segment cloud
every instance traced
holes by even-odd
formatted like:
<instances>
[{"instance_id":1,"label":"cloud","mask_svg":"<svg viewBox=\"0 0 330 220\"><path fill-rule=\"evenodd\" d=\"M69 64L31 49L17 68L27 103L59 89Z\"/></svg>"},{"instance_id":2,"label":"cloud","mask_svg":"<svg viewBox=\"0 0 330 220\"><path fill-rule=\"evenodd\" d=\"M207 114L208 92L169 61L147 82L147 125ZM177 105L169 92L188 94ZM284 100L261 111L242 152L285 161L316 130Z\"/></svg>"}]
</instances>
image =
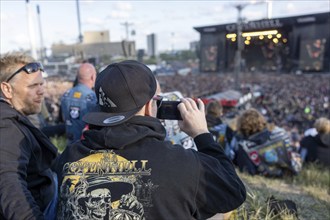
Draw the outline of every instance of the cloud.
<instances>
[{"instance_id":1,"label":"cloud","mask_svg":"<svg viewBox=\"0 0 330 220\"><path fill-rule=\"evenodd\" d=\"M114 19L126 19L130 17L130 13L129 13L125 11L111 11L109 16L107 16L107 18Z\"/></svg>"},{"instance_id":2,"label":"cloud","mask_svg":"<svg viewBox=\"0 0 330 220\"><path fill-rule=\"evenodd\" d=\"M15 35L11 37L9 41L3 42L1 39L1 43L0 52L1 54L6 52L13 51L17 51L21 49L22 48L30 48L30 45L29 38L27 38L25 34L15 34Z\"/></svg>"},{"instance_id":3,"label":"cloud","mask_svg":"<svg viewBox=\"0 0 330 220\"><path fill-rule=\"evenodd\" d=\"M266 17L266 13L263 11L259 10L257 11L246 11L246 13L244 13L243 17L245 17L247 21L258 20Z\"/></svg>"},{"instance_id":4,"label":"cloud","mask_svg":"<svg viewBox=\"0 0 330 220\"><path fill-rule=\"evenodd\" d=\"M22 20L18 18L17 17L17 16L13 14L4 12L5 11L1 11L0 15L0 19L1 25L6 24L8 24L12 22L13 21Z\"/></svg>"},{"instance_id":5,"label":"cloud","mask_svg":"<svg viewBox=\"0 0 330 220\"><path fill-rule=\"evenodd\" d=\"M9 41L9 43L16 44L24 45L28 45L30 44L29 39L25 34L17 34L12 38L13 39Z\"/></svg>"},{"instance_id":6,"label":"cloud","mask_svg":"<svg viewBox=\"0 0 330 220\"><path fill-rule=\"evenodd\" d=\"M83 3L91 4L95 3L95 0L84 0Z\"/></svg>"},{"instance_id":7,"label":"cloud","mask_svg":"<svg viewBox=\"0 0 330 220\"><path fill-rule=\"evenodd\" d=\"M0 21L3 22L10 20L9 19L9 15L5 13L1 13L0 16Z\"/></svg>"},{"instance_id":8,"label":"cloud","mask_svg":"<svg viewBox=\"0 0 330 220\"><path fill-rule=\"evenodd\" d=\"M296 9L293 3L288 3L286 7L286 12L292 12L290 13L295 12Z\"/></svg>"},{"instance_id":9,"label":"cloud","mask_svg":"<svg viewBox=\"0 0 330 220\"><path fill-rule=\"evenodd\" d=\"M125 11L131 11L133 8L131 4L127 2L116 2L115 4L115 8L116 10Z\"/></svg>"},{"instance_id":10,"label":"cloud","mask_svg":"<svg viewBox=\"0 0 330 220\"><path fill-rule=\"evenodd\" d=\"M26 21L25 20L12 14L1 11L0 15L1 29L1 44L0 48L2 53L4 52L2 51L17 50L20 48L29 47L30 43L29 41L29 37L27 28L26 23L25 23L21 21ZM20 25L18 29L17 26L11 25L11 22L19 23ZM12 49L7 49L10 48Z\"/></svg>"},{"instance_id":11,"label":"cloud","mask_svg":"<svg viewBox=\"0 0 330 220\"><path fill-rule=\"evenodd\" d=\"M133 8L131 4L128 2L116 2L108 9L111 9L105 19L110 20L118 20L127 19L131 17Z\"/></svg>"},{"instance_id":12,"label":"cloud","mask_svg":"<svg viewBox=\"0 0 330 220\"><path fill-rule=\"evenodd\" d=\"M105 23L103 19L98 18L94 17L88 17L87 19L82 22L86 25L99 26L104 26L104 22Z\"/></svg>"}]
</instances>

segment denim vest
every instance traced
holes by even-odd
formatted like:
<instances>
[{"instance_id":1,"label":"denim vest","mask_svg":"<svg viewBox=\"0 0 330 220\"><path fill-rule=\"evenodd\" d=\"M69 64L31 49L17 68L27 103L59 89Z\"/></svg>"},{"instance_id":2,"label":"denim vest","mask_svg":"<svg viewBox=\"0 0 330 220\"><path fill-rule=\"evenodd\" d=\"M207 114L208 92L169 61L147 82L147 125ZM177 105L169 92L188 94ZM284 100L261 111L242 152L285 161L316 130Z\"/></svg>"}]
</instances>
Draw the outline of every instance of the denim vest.
<instances>
[{"instance_id":1,"label":"denim vest","mask_svg":"<svg viewBox=\"0 0 330 220\"><path fill-rule=\"evenodd\" d=\"M75 141L81 139L82 131L87 124L81 120L86 113L97 110L97 101L96 97L95 92L83 84L78 84L78 85L69 90L65 92L61 99L61 105L62 117L65 123L66 128L66 132L68 143L72 143Z\"/></svg>"}]
</instances>

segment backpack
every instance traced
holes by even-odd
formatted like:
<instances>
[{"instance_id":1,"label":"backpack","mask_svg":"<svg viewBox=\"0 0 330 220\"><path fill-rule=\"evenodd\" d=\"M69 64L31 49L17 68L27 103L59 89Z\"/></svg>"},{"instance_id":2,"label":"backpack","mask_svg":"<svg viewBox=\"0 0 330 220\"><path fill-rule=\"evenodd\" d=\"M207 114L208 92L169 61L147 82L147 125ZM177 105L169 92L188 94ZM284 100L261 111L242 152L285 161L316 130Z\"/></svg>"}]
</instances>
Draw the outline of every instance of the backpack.
<instances>
[{"instance_id":1,"label":"backpack","mask_svg":"<svg viewBox=\"0 0 330 220\"><path fill-rule=\"evenodd\" d=\"M219 143L223 148L226 155L228 157L232 160L234 159L235 155L234 149L237 141L233 131L227 124L223 123L209 128L209 130L213 135L215 141Z\"/></svg>"},{"instance_id":2,"label":"backpack","mask_svg":"<svg viewBox=\"0 0 330 220\"><path fill-rule=\"evenodd\" d=\"M265 142L261 143L257 143L250 139L245 140L243 139L239 141L236 150L236 154L235 163L237 164L241 171L246 171L252 175L257 174L261 174L265 176L282 176L284 173L297 174L301 171L302 164L300 159L300 155L294 151L290 144L290 138L288 134L282 129L276 129L275 131L269 132L269 136Z\"/></svg>"}]
</instances>

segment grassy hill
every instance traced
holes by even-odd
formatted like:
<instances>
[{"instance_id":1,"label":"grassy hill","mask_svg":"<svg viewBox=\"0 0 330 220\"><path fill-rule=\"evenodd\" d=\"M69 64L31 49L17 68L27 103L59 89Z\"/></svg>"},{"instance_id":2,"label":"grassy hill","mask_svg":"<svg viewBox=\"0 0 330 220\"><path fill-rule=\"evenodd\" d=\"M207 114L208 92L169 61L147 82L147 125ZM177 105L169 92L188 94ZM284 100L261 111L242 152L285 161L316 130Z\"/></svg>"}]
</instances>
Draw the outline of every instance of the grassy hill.
<instances>
[{"instance_id":1,"label":"grassy hill","mask_svg":"<svg viewBox=\"0 0 330 220\"><path fill-rule=\"evenodd\" d=\"M239 172L239 175L246 185L248 193L248 196L246 201L239 209L234 219L266 219L270 220L283 219L287 220L291 219L310 220L330 220L330 169L312 163L311 165L305 166L299 175L292 177L286 177L282 179L273 179L260 176L251 176L247 174ZM293 215L289 215L286 209L280 215L271 215L267 200L270 196L274 196L277 200L291 200L297 205L298 213L298 219Z\"/></svg>"}]
</instances>

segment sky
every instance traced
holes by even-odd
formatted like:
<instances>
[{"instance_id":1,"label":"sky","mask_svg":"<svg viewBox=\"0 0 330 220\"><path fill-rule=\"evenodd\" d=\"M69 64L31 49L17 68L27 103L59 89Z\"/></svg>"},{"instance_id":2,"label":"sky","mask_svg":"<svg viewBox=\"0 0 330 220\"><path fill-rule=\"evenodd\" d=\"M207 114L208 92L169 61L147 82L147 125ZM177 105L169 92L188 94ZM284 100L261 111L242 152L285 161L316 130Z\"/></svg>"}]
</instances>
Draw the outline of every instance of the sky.
<instances>
[{"instance_id":1,"label":"sky","mask_svg":"<svg viewBox=\"0 0 330 220\"><path fill-rule=\"evenodd\" d=\"M248 4L243 10L242 15L247 21L267 18L267 3L261 0L229 1L220 0L214 1L141 1L79 0L81 31L110 31L110 42L118 42L127 38L124 23L129 23L129 33L135 30L135 35L128 34L129 40L135 40L137 49L147 49L147 34L156 33L158 51L189 49L189 42L200 40L200 35L193 27L223 24L236 22L238 13L234 5L241 4ZM79 30L78 32L77 0L30 0L28 4L23 0L0 0L0 13L1 17L0 34L0 54L16 50L29 49L33 43L38 48L42 44L49 49L53 43L59 43L72 44L78 42ZM330 12L330 0L298 0L272 0L271 18L276 18L326 12ZM37 14L37 4L40 9L40 15ZM26 9L30 7L30 14Z\"/></svg>"}]
</instances>

